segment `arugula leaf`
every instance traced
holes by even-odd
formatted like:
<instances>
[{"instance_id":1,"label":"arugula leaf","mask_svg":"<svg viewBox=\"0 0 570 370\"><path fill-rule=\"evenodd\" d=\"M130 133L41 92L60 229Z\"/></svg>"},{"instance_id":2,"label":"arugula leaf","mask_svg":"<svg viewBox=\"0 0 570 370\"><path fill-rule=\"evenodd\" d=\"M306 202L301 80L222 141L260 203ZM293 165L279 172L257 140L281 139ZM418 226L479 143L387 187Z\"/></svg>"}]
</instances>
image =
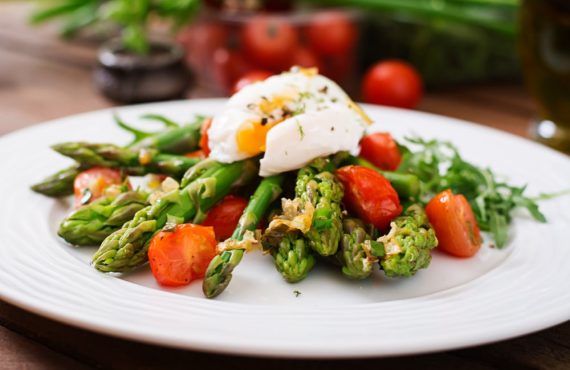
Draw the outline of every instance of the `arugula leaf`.
<instances>
[{"instance_id":1,"label":"arugula leaf","mask_svg":"<svg viewBox=\"0 0 570 370\"><path fill-rule=\"evenodd\" d=\"M501 248L505 246L508 240L508 231L512 218L513 211L518 208L525 208L535 220L546 223L546 218L540 211L536 200L525 195L526 186L518 187L498 180L496 175L489 169L479 167L464 160L454 145L448 142L435 140L427 141L418 137L406 138L407 146L402 146L403 157L398 172L416 174L422 183L420 201L425 204L437 193L450 188L455 194L463 194L470 203L480 229L489 232L497 247Z\"/></svg>"}]
</instances>

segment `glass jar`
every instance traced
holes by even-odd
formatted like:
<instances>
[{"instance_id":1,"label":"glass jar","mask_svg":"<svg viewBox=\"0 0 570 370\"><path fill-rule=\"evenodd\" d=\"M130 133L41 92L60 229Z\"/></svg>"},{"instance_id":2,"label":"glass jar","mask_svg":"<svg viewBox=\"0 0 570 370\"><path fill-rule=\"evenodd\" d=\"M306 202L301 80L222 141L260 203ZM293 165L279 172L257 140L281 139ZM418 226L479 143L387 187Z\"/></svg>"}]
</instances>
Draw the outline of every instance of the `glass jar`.
<instances>
[{"instance_id":1,"label":"glass jar","mask_svg":"<svg viewBox=\"0 0 570 370\"><path fill-rule=\"evenodd\" d=\"M215 95L229 95L234 83L247 72L258 70L279 73L295 65L302 67L317 67L321 73L336 81L349 91L354 91L359 37L358 14L352 11L331 9L323 10L309 10L305 9L291 12L269 13L236 13L207 11L177 36L186 50L186 60L196 73L199 85L204 86Z\"/></svg>"},{"instance_id":2,"label":"glass jar","mask_svg":"<svg viewBox=\"0 0 570 370\"><path fill-rule=\"evenodd\" d=\"M570 154L570 2L566 0L524 0L521 5L520 18L520 40L519 44L524 75L530 93L537 104L539 117L533 126L533 134L537 140Z\"/></svg>"}]
</instances>

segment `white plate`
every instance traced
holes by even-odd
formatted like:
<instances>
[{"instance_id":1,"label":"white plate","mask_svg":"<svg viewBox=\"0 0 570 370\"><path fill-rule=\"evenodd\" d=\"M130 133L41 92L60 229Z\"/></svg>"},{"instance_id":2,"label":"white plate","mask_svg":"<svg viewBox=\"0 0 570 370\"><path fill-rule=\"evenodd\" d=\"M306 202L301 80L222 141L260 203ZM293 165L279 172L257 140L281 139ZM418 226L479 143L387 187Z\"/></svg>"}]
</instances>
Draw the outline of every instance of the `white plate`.
<instances>
[{"instance_id":1,"label":"white plate","mask_svg":"<svg viewBox=\"0 0 570 370\"><path fill-rule=\"evenodd\" d=\"M181 289L160 289L146 268L122 278L102 274L91 268L88 262L93 249L76 249L61 242L55 234L58 223L69 210L69 201L56 201L31 192L28 186L70 163L49 150L49 144L71 140L82 140L124 143L129 137L114 126L109 109L61 119L0 138L0 195L0 298L42 315L90 330L140 341L197 350L251 355L325 358L378 356L427 352L487 343L536 331L570 319L570 281L568 229L570 225L570 197L563 197L540 204L549 221L546 225L537 223L523 212L515 219L508 248L499 251L485 246L475 258L455 259L436 252L431 266L409 279L387 279L378 274L365 282L350 282L329 268L318 267L305 281L295 285L286 284L273 267L271 257L250 253L236 270L231 286L216 300L202 298L200 281ZM466 158L481 165L488 165L517 184L529 183L529 194L557 191L570 186L570 162L569 158L532 142L490 129L447 118L410 111L364 106L382 130L392 131L398 138L413 132L427 138L446 139L456 143ZM219 110L223 100L196 100L120 108L121 115L130 122L147 112L166 114L175 119L187 119L195 113L212 114Z\"/></svg>"}]
</instances>

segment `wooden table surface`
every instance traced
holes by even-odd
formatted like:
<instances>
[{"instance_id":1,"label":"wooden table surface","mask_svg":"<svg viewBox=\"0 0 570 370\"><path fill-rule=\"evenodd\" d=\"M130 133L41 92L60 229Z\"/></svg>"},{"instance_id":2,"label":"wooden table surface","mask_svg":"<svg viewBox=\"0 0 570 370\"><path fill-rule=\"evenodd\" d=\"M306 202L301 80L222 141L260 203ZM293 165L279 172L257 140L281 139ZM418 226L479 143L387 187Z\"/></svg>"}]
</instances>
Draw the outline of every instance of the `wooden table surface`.
<instances>
[{"instance_id":1,"label":"wooden table surface","mask_svg":"<svg viewBox=\"0 0 570 370\"><path fill-rule=\"evenodd\" d=\"M300 369L340 369L348 367L363 369L393 368L454 369L570 369L570 321L540 332L504 342L466 349L426 355L383 359L332 361L304 361L227 356L177 350L141 344L89 332L46 319L13 306L0 300L0 369L73 369L94 368L137 369L217 368L222 366L226 369L256 368L275 369L296 367ZM0 135L20 128L67 115L112 106L110 102L98 95L91 84L91 70L94 59L94 46L83 43L65 43L57 39L53 27L31 28L25 22L30 6L19 2L0 2L0 110L2 117L0 124ZM535 111L522 86L488 84L427 93L419 110L465 119L525 136L528 131L528 123ZM204 96L208 93L201 88L192 92L192 96Z\"/></svg>"}]
</instances>

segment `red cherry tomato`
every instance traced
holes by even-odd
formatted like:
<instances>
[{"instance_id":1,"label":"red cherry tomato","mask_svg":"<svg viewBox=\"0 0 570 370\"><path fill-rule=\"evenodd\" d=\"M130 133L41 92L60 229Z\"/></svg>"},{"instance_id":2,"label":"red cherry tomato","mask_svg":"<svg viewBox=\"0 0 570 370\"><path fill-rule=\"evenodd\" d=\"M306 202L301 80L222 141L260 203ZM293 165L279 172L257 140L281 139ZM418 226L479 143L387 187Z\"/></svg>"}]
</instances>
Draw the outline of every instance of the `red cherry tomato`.
<instances>
[{"instance_id":1,"label":"red cherry tomato","mask_svg":"<svg viewBox=\"0 0 570 370\"><path fill-rule=\"evenodd\" d=\"M174 230L168 231L161 231L152 238L149 247L148 254L150 266L153 274L158 283L165 286L175 287L189 284L193 280L202 278L211 260L216 254L216 241L213 228L198 225L188 224L175 225Z\"/></svg>"},{"instance_id":2,"label":"red cherry tomato","mask_svg":"<svg viewBox=\"0 0 570 370\"><path fill-rule=\"evenodd\" d=\"M292 57L291 66L297 66L305 68L310 68L315 67L320 70L322 69L321 62L315 53L309 49L305 47L300 47L295 50Z\"/></svg>"},{"instance_id":3,"label":"red cherry tomato","mask_svg":"<svg viewBox=\"0 0 570 370\"><path fill-rule=\"evenodd\" d=\"M239 52L225 48L217 48L213 54L212 60L214 68L214 75L220 86L229 90L236 80L249 71L252 68L245 58Z\"/></svg>"},{"instance_id":4,"label":"red cherry tomato","mask_svg":"<svg viewBox=\"0 0 570 370\"><path fill-rule=\"evenodd\" d=\"M417 106L422 96L422 82L419 74L414 67L405 62L396 60L389 60L378 63L370 68L364 76L362 88L362 95L365 102L377 104L405 108L413 108Z\"/></svg>"},{"instance_id":5,"label":"red cherry tomato","mask_svg":"<svg viewBox=\"0 0 570 370\"><path fill-rule=\"evenodd\" d=\"M298 34L294 27L288 23L285 19L279 17L260 15L252 18L241 31L241 41L245 52L249 60L254 64L262 68L278 71L280 71L290 65L291 57L291 51L297 47L298 41Z\"/></svg>"},{"instance_id":6,"label":"red cherry tomato","mask_svg":"<svg viewBox=\"0 0 570 370\"><path fill-rule=\"evenodd\" d=\"M102 197L104 194L105 189L112 185L119 185L123 183L123 179L119 170L101 167L95 167L84 171L77 175L74 181L74 185L75 205L76 207L93 202L95 200ZM127 182L127 186L131 186Z\"/></svg>"},{"instance_id":7,"label":"red cherry tomato","mask_svg":"<svg viewBox=\"0 0 570 370\"><path fill-rule=\"evenodd\" d=\"M244 87L251 84L255 82L262 81L273 75L273 73L268 71L262 70L254 70L247 73L237 80L232 89L231 93L234 94L240 90Z\"/></svg>"},{"instance_id":8,"label":"red cherry tomato","mask_svg":"<svg viewBox=\"0 0 570 370\"><path fill-rule=\"evenodd\" d=\"M208 157L210 153L209 142L209 138L208 131L212 123L212 118L206 118L203 123L201 127L201 135L199 143L199 147L200 147L203 154L206 158Z\"/></svg>"},{"instance_id":9,"label":"red cherry tomato","mask_svg":"<svg viewBox=\"0 0 570 370\"><path fill-rule=\"evenodd\" d=\"M360 166L351 166L353 165L340 168L335 173L344 186L345 192L343 201L346 207L351 211L357 214L363 221L383 230L387 229L392 219L401 214L402 210L397 193L386 178L374 170Z\"/></svg>"},{"instance_id":10,"label":"red cherry tomato","mask_svg":"<svg viewBox=\"0 0 570 370\"><path fill-rule=\"evenodd\" d=\"M351 51L354 47L357 36L357 30L354 24L348 16L342 12L338 11L325 11L315 15L310 24L307 31L308 42L312 50L321 55L335 55L340 56Z\"/></svg>"},{"instance_id":11,"label":"red cherry tomato","mask_svg":"<svg viewBox=\"0 0 570 370\"><path fill-rule=\"evenodd\" d=\"M183 156L190 158L198 158L202 159L206 158L206 155L205 155L203 150L201 149L197 150L189 153L187 153Z\"/></svg>"},{"instance_id":12,"label":"red cherry tomato","mask_svg":"<svg viewBox=\"0 0 570 370\"><path fill-rule=\"evenodd\" d=\"M217 240L223 241L229 238L233 233L243 212L249 202L241 197L231 195L227 195L222 201L212 208L211 208L202 224L205 226L213 226Z\"/></svg>"},{"instance_id":13,"label":"red cherry tomato","mask_svg":"<svg viewBox=\"0 0 570 370\"><path fill-rule=\"evenodd\" d=\"M395 171L398 167L402 158L401 154L396 142L389 133L373 133L363 138L360 143L361 147L360 156L361 156L372 163L377 167L383 170L390 171Z\"/></svg>"},{"instance_id":14,"label":"red cherry tomato","mask_svg":"<svg viewBox=\"0 0 570 370\"><path fill-rule=\"evenodd\" d=\"M480 247L482 242L479 229L471 207L466 198L462 194L454 195L450 190L446 190L436 195L426 206L426 212L430 222L434 229L439 242L438 249L455 256L462 257L470 257L476 254Z\"/></svg>"}]
</instances>

